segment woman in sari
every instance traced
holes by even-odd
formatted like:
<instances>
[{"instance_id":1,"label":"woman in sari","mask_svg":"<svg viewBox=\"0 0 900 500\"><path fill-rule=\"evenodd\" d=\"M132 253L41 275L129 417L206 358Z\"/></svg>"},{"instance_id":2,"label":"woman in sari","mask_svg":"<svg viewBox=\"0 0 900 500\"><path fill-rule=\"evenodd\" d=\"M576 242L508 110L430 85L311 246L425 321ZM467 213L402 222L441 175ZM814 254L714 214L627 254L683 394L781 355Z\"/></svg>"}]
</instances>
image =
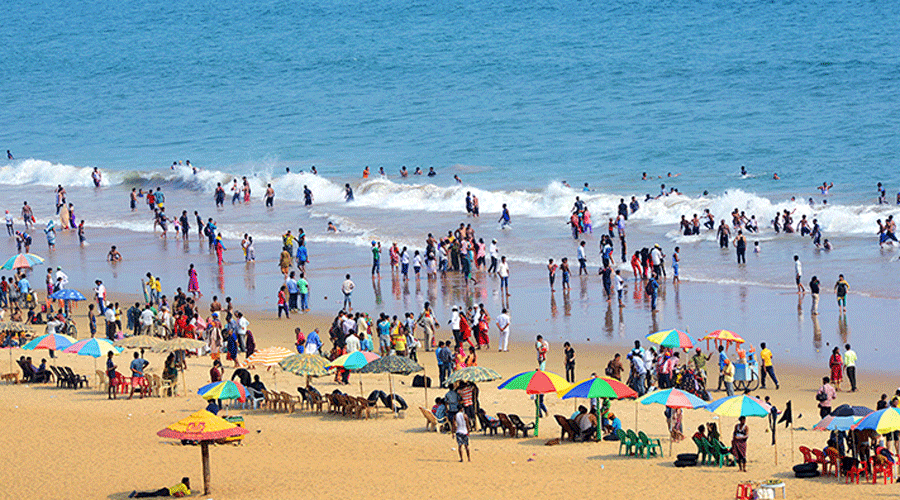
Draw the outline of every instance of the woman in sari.
<instances>
[{"instance_id":1,"label":"woman in sari","mask_svg":"<svg viewBox=\"0 0 900 500\"><path fill-rule=\"evenodd\" d=\"M742 415L739 419L739 423L735 425L732 442L732 453L734 456L737 464L741 472L746 472L746 465L747 443L749 428L746 424L746 417Z\"/></svg>"},{"instance_id":2,"label":"woman in sari","mask_svg":"<svg viewBox=\"0 0 900 500\"><path fill-rule=\"evenodd\" d=\"M837 391L840 391L840 387L842 379L843 369L843 360L838 347L835 347L829 360L829 365L831 373L831 381Z\"/></svg>"}]
</instances>

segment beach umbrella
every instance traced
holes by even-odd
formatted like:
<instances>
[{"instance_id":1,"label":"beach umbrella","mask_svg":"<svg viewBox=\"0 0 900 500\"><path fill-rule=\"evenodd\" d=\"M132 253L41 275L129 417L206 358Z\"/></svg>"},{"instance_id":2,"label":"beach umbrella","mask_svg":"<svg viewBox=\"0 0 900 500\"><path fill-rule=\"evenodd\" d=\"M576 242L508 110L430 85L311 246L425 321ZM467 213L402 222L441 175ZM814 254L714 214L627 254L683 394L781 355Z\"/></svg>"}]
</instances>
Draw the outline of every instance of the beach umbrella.
<instances>
[{"instance_id":1,"label":"beach umbrella","mask_svg":"<svg viewBox=\"0 0 900 500\"><path fill-rule=\"evenodd\" d=\"M164 340L148 335L135 335L137 336L126 337L122 339L115 341L114 344L121 347L130 348L150 348L150 349L158 347Z\"/></svg>"},{"instance_id":2,"label":"beach umbrella","mask_svg":"<svg viewBox=\"0 0 900 500\"><path fill-rule=\"evenodd\" d=\"M379 358L370 362L358 370L359 373L388 373L390 391L391 395L392 406L395 406L395 401L391 374L407 375L424 370L422 366L407 357L390 354L390 355Z\"/></svg>"},{"instance_id":3,"label":"beach umbrella","mask_svg":"<svg viewBox=\"0 0 900 500\"><path fill-rule=\"evenodd\" d=\"M61 289L51 294L49 298L55 300L65 300L82 301L87 299L79 291L72 289Z\"/></svg>"},{"instance_id":4,"label":"beach umbrella","mask_svg":"<svg viewBox=\"0 0 900 500\"><path fill-rule=\"evenodd\" d=\"M675 388L670 389L655 391L641 397L638 401L643 405L656 404L660 404L673 409L696 409L706 407L706 402L698 397L685 391ZM672 453L672 449L674 438L670 431L670 456Z\"/></svg>"},{"instance_id":5,"label":"beach umbrella","mask_svg":"<svg viewBox=\"0 0 900 500\"><path fill-rule=\"evenodd\" d=\"M493 370L488 368L477 366L470 366L455 371L447 378L446 382L448 385L455 382L462 381L474 383L482 383L501 379L500 374Z\"/></svg>"},{"instance_id":6,"label":"beach umbrella","mask_svg":"<svg viewBox=\"0 0 900 500\"><path fill-rule=\"evenodd\" d=\"M48 334L36 338L24 345L22 349L29 350L41 349L56 350L64 350L76 342L75 338L62 334Z\"/></svg>"},{"instance_id":7,"label":"beach umbrella","mask_svg":"<svg viewBox=\"0 0 900 500\"><path fill-rule=\"evenodd\" d=\"M255 351L247 360L248 364L252 366L256 365L269 367L278 365L280 361L292 355L292 351L282 347L271 347Z\"/></svg>"},{"instance_id":8,"label":"beach umbrella","mask_svg":"<svg viewBox=\"0 0 900 500\"><path fill-rule=\"evenodd\" d=\"M693 347L691 340L687 333L681 331L676 329L671 329L657 332L649 335L645 338L649 341L658 344L662 347L673 348L678 348L689 349Z\"/></svg>"},{"instance_id":9,"label":"beach umbrella","mask_svg":"<svg viewBox=\"0 0 900 500\"><path fill-rule=\"evenodd\" d=\"M207 345L206 342L199 340L179 337L160 342L153 350L162 351L194 350L199 349Z\"/></svg>"},{"instance_id":10,"label":"beach umbrella","mask_svg":"<svg viewBox=\"0 0 900 500\"><path fill-rule=\"evenodd\" d=\"M707 343L707 350L709 350L709 341L712 340L717 344L724 342L727 348L732 343L740 344L745 342L745 340L733 331L721 329L709 333L699 340L705 340Z\"/></svg>"},{"instance_id":11,"label":"beach umbrella","mask_svg":"<svg viewBox=\"0 0 900 500\"><path fill-rule=\"evenodd\" d=\"M637 393L632 389L618 380L608 377L593 377L575 384L560 394L562 399L579 398L584 398L593 399L597 398L616 399L624 399L637 397ZM598 424L598 441L601 437L602 427ZM637 419L637 409L635 409L635 414Z\"/></svg>"},{"instance_id":12,"label":"beach umbrella","mask_svg":"<svg viewBox=\"0 0 900 500\"><path fill-rule=\"evenodd\" d=\"M830 416L840 417L855 416L863 417L873 413L873 410L867 407L861 406L853 406L846 404L842 404L832 410Z\"/></svg>"},{"instance_id":13,"label":"beach umbrella","mask_svg":"<svg viewBox=\"0 0 900 500\"><path fill-rule=\"evenodd\" d=\"M327 368L341 368L349 370L359 370L371 362L380 358L380 356L372 352L364 351L358 351L351 353L342 355L329 363Z\"/></svg>"},{"instance_id":14,"label":"beach umbrella","mask_svg":"<svg viewBox=\"0 0 900 500\"><path fill-rule=\"evenodd\" d=\"M499 389L522 390L531 395L544 394L556 392L558 394L563 392L572 385L555 373L537 370L521 373L505 381L498 387ZM539 398L535 398L536 415L535 424L535 437L538 437L540 414L541 414Z\"/></svg>"},{"instance_id":15,"label":"beach umbrella","mask_svg":"<svg viewBox=\"0 0 900 500\"><path fill-rule=\"evenodd\" d=\"M97 358L105 356L110 352L117 354L122 353L122 348L116 346L108 340L103 338L92 338L79 341L66 348L63 352L70 353Z\"/></svg>"},{"instance_id":16,"label":"beach umbrella","mask_svg":"<svg viewBox=\"0 0 900 500\"><path fill-rule=\"evenodd\" d=\"M209 495L210 489L209 442L244 435L249 433L245 428L239 427L205 410L201 410L165 428L157 433L159 437L200 442L201 447L204 487L204 495Z\"/></svg>"},{"instance_id":17,"label":"beach umbrella","mask_svg":"<svg viewBox=\"0 0 900 500\"><path fill-rule=\"evenodd\" d=\"M852 430L853 426L864 418L863 416L840 416L828 415L818 422L813 428L815 430L827 431L836 430L844 430L842 431Z\"/></svg>"},{"instance_id":18,"label":"beach umbrella","mask_svg":"<svg viewBox=\"0 0 900 500\"><path fill-rule=\"evenodd\" d=\"M670 408L680 408L695 409L704 408L707 403L698 397L685 391L675 388L651 392L643 396L638 401L642 404L646 405L653 404L660 404Z\"/></svg>"},{"instance_id":19,"label":"beach umbrella","mask_svg":"<svg viewBox=\"0 0 900 500\"><path fill-rule=\"evenodd\" d=\"M737 395L721 398L705 405L705 409L718 415L723 416L736 418L741 416L750 417L767 417L771 411L771 406L764 402L754 397L746 395Z\"/></svg>"},{"instance_id":20,"label":"beach umbrella","mask_svg":"<svg viewBox=\"0 0 900 500\"><path fill-rule=\"evenodd\" d=\"M278 364L283 370L293 373L299 376L316 377L329 374L326 365L328 359L316 354L293 354L281 360Z\"/></svg>"},{"instance_id":21,"label":"beach umbrella","mask_svg":"<svg viewBox=\"0 0 900 500\"><path fill-rule=\"evenodd\" d=\"M238 382L232 381L220 381L207 384L198 389L197 393L206 400L218 399L246 401L246 388Z\"/></svg>"},{"instance_id":22,"label":"beach umbrella","mask_svg":"<svg viewBox=\"0 0 900 500\"><path fill-rule=\"evenodd\" d=\"M900 430L900 408L889 407L884 409L876 411L866 416L852 427L852 429L859 430L873 430L880 434L887 434L887 433Z\"/></svg>"},{"instance_id":23,"label":"beach umbrella","mask_svg":"<svg viewBox=\"0 0 900 500\"><path fill-rule=\"evenodd\" d=\"M42 257L32 254L26 254L20 253L9 258L0 269L7 270L30 268L45 261Z\"/></svg>"}]
</instances>

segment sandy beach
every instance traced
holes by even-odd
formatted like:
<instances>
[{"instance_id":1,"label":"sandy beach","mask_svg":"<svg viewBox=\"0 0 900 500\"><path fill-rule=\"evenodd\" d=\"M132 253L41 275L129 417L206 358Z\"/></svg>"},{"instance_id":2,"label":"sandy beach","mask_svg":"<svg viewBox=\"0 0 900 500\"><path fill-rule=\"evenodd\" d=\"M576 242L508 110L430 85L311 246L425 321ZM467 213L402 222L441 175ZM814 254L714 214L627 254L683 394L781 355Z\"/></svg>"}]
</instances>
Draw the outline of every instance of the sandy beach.
<instances>
[{"instance_id":1,"label":"sandy beach","mask_svg":"<svg viewBox=\"0 0 900 500\"><path fill-rule=\"evenodd\" d=\"M225 445L212 448L213 499L320 498L339 490L345 498L367 498L375 492L390 498L454 498L464 496L513 499L535 494L547 498L616 495L628 498L658 495L663 484L668 498L731 498L739 481L784 478L790 498L868 498L890 494L895 486L864 484L848 486L833 478L794 479L789 466L802 460L796 446L824 447L825 433L795 429L793 454L790 431L778 427L777 466L765 419L751 419L748 473L708 466L682 469L672 466L662 406L654 405L637 408L637 428L662 441L665 458L640 459L618 456L618 443L564 443L555 447L543 445L560 433L553 417L541 420L540 437L520 438L472 435L472 463L459 463L452 435L428 432L417 406L428 406L443 390L430 388L426 405L423 389L410 387L412 377L397 377L394 388L412 406L401 419L382 411L376 419L360 420L303 410L290 415L262 410L230 410L244 416L250 433L240 446ZM39 385L0 385L0 416L10 431L3 434L2 447L17 453L17 461L29 456L28 466L3 468L0 477L13 497L58 498L125 498L132 489L151 490L174 483L187 474L197 486L201 482L199 449L156 437L156 431L206 405L195 390L208 381L209 357L191 358L186 372L188 396L110 401L95 389L71 390ZM818 421L813 384L824 371L786 362L778 367L781 390L756 392L758 396L770 395L777 407L792 399L796 426L809 429ZM291 327L324 327L330 318L310 315L287 321L254 318L253 329L259 347L292 346ZM481 403L488 413L517 413L528 423L534 419L533 401L520 391L500 391L490 383L481 385ZM535 364L533 345L516 341L508 353L479 352L479 365L493 368L506 377L531 368ZM890 377L862 370L859 377L861 393L840 393L837 402L873 406L878 394L896 389ZM600 372L617 347L578 344L577 378ZM736 419L720 418L704 410L685 410L685 433L706 422L718 422L726 444ZM269 387L294 393L303 380L295 375L255 370ZM634 428L636 403L629 400L611 403L625 428ZM60 354L58 362L85 374L93 373L93 358ZM549 394L545 400L551 414L571 415L575 404ZM362 375L365 392L388 388L386 375ZM547 367L562 374L562 349L553 349ZM421 352L420 361L430 376L436 376L434 354ZM328 376L312 381L324 393L339 388ZM147 352L151 371L159 372L165 355ZM696 452L694 444L689 441L674 444L674 454ZM359 390L356 374L343 389L352 394ZM116 358L121 367L131 358L129 350ZM29 352L40 359L46 351Z\"/></svg>"}]
</instances>

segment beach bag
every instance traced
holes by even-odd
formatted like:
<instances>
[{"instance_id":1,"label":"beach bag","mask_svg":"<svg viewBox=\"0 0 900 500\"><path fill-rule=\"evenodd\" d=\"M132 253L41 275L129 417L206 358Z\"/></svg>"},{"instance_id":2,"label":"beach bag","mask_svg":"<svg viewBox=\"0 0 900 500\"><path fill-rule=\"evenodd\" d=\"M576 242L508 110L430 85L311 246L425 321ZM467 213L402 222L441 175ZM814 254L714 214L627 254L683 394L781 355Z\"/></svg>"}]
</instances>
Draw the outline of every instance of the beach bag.
<instances>
[{"instance_id":1,"label":"beach bag","mask_svg":"<svg viewBox=\"0 0 900 500\"><path fill-rule=\"evenodd\" d=\"M820 391L816 393L815 399L819 402L823 402L827 400L827 396L824 391Z\"/></svg>"},{"instance_id":2,"label":"beach bag","mask_svg":"<svg viewBox=\"0 0 900 500\"><path fill-rule=\"evenodd\" d=\"M416 375L413 380L412 387L431 387L431 377L426 377L422 375Z\"/></svg>"},{"instance_id":3,"label":"beach bag","mask_svg":"<svg viewBox=\"0 0 900 500\"><path fill-rule=\"evenodd\" d=\"M607 366L605 369L605 375L609 377L613 377L614 373L615 373L612 367L611 366Z\"/></svg>"}]
</instances>

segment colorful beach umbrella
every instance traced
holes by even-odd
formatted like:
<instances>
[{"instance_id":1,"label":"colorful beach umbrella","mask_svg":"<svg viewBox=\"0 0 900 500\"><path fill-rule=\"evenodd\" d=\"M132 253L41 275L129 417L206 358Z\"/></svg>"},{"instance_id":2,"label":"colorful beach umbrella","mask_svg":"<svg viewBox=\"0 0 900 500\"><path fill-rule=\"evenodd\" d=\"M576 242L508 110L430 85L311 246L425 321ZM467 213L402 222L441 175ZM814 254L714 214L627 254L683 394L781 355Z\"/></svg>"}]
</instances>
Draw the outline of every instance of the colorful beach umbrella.
<instances>
[{"instance_id":1,"label":"colorful beach umbrella","mask_svg":"<svg viewBox=\"0 0 900 500\"><path fill-rule=\"evenodd\" d=\"M160 437L181 440L196 441L200 443L202 460L204 485L204 495L208 495L210 491L209 442L249 434L247 430L223 419L205 410L201 410L165 428L156 434Z\"/></svg>"},{"instance_id":2,"label":"colorful beach umbrella","mask_svg":"<svg viewBox=\"0 0 900 500\"><path fill-rule=\"evenodd\" d=\"M705 401L694 395L685 391L675 388L657 391L645 395L637 400L642 404L646 405L653 404L660 404L670 408L681 408L694 409L705 408L707 404Z\"/></svg>"},{"instance_id":3,"label":"colorful beach umbrella","mask_svg":"<svg viewBox=\"0 0 900 500\"><path fill-rule=\"evenodd\" d=\"M634 390L618 380L607 377L597 377L584 380L571 386L560 393L561 399L580 398L586 398L590 399L595 398L620 399L634 398L638 396Z\"/></svg>"},{"instance_id":4,"label":"colorful beach umbrella","mask_svg":"<svg viewBox=\"0 0 900 500\"><path fill-rule=\"evenodd\" d=\"M521 373L505 381L498 387L499 389L522 390L531 395L553 393L560 394L572 385L555 373L538 370L532 371ZM535 402L536 416L535 414L534 434L537 438L539 431L539 424L541 412L540 405L540 398L535 397Z\"/></svg>"},{"instance_id":5,"label":"colorful beach umbrella","mask_svg":"<svg viewBox=\"0 0 900 500\"><path fill-rule=\"evenodd\" d=\"M749 417L753 416L758 417L765 417L769 415L771 410L771 406L760 400L754 397L745 395L734 395L736 396L725 397L707 404L704 408L718 415L729 417L738 417L742 416Z\"/></svg>"},{"instance_id":6,"label":"colorful beach umbrella","mask_svg":"<svg viewBox=\"0 0 900 500\"><path fill-rule=\"evenodd\" d=\"M467 367L454 371L446 380L447 384L454 383L460 381L475 383L480 383L498 380L502 378L500 374L493 370L485 367L475 366Z\"/></svg>"},{"instance_id":7,"label":"colorful beach umbrella","mask_svg":"<svg viewBox=\"0 0 900 500\"><path fill-rule=\"evenodd\" d=\"M121 353L123 349L116 346L108 340L103 338L92 338L79 341L66 348L63 352L70 353L97 358L105 356L110 352L117 354Z\"/></svg>"},{"instance_id":8,"label":"colorful beach umbrella","mask_svg":"<svg viewBox=\"0 0 900 500\"><path fill-rule=\"evenodd\" d=\"M858 430L874 430L879 434L885 434L895 431L900 431L900 408L889 407L884 409L874 412L866 416L851 428Z\"/></svg>"},{"instance_id":9,"label":"colorful beach umbrella","mask_svg":"<svg viewBox=\"0 0 900 500\"><path fill-rule=\"evenodd\" d=\"M8 270L30 268L35 265L43 263L44 259L37 255L20 253L9 258L0 269Z\"/></svg>"},{"instance_id":10,"label":"colorful beach umbrella","mask_svg":"<svg viewBox=\"0 0 900 500\"><path fill-rule=\"evenodd\" d=\"M24 345L22 349L29 350L41 349L58 350L63 350L69 347L76 342L76 339L63 334L48 334L36 338Z\"/></svg>"},{"instance_id":11,"label":"colorful beach umbrella","mask_svg":"<svg viewBox=\"0 0 900 500\"><path fill-rule=\"evenodd\" d=\"M853 428L853 426L864 418L863 416L840 416L828 415L816 424L812 429L821 431L828 430L828 431L835 430L849 430Z\"/></svg>"},{"instance_id":12,"label":"colorful beach umbrella","mask_svg":"<svg viewBox=\"0 0 900 500\"><path fill-rule=\"evenodd\" d=\"M265 366L269 367L274 366L287 357L292 355L291 351L282 347L271 347L255 351L247 360L247 361L250 366Z\"/></svg>"},{"instance_id":13,"label":"colorful beach umbrella","mask_svg":"<svg viewBox=\"0 0 900 500\"><path fill-rule=\"evenodd\" d=\"M349 370L358 370L365 366L369 363L380 358L380 356L372 352L364 351L358 351L343 355L337 358L327 365L330 368L341 368Z\"/></svg>"},{"instance_id":14,"label":"colorful beach umbrella","mask_svg":"<svg viewBox=\"0 0 900 500\"><path fill-rule=\"evenodd\" d=\"M49 298L55 300L83 301L87 299L79 291L72 289L61 289L51 294Z\"/></svg>"},{"instance_id":15,"label":"colorful beach umbrella","mask_svg":"<svg viewBox=\"0 0 900 500\"><path fill-rule=\"evenodd\" d=\"M196 392L202 397L207 400L216 399L237 400L243 402L246 398L246 388L238 382L230 381L220 381L211 383L203 386Z\"/></svg>"},{"instance_id":16,"label":"colorful beach umbrella","mask_svg":"<svg viewBox=\"0 0 900 500\"><path fill-rule=\"evenodd\" d=\"M206 342L199 340L179 337L161 342L156 346L153 349L157 351L167 351L190 350L199 349L207 345Z\"/></svg>"},{"instance_id":17,"label":"colorful beach umbrella","mask_svg":"<svg viewBox=\"0 0 900 500\"><path fill-rule=\"evenodd\" d=\"M293 354L281 360L278 364L284 370L295 374L299 376L316 377L328 374L327 359L317 354Z\"/></svg>"},{"instance_id":18,"label":"colorful beach umbrella","mask_svg":"<svg viewBox=\"0 0 900 500\"><path fill-rule=\"evenodd\" d=\"M704 336L701 340L714 340L739 343L743 343L746 341L744 339L734 332L729 330L719 329L721 330L716 330Z\"/></svg>"},{"instance_id":19,"label":"colorful beach umbrella","mask_svg":"<svg viewBox=\"0 0 900 500\"><path fill-rule=\"evenodd\" d=\"M673 348L680 348L689 349L694 347L688 334L676 329L671 329L657 332L649 335L646 337L648 341L658 344L662 347Z\"/></svg>"}]
</instances>

